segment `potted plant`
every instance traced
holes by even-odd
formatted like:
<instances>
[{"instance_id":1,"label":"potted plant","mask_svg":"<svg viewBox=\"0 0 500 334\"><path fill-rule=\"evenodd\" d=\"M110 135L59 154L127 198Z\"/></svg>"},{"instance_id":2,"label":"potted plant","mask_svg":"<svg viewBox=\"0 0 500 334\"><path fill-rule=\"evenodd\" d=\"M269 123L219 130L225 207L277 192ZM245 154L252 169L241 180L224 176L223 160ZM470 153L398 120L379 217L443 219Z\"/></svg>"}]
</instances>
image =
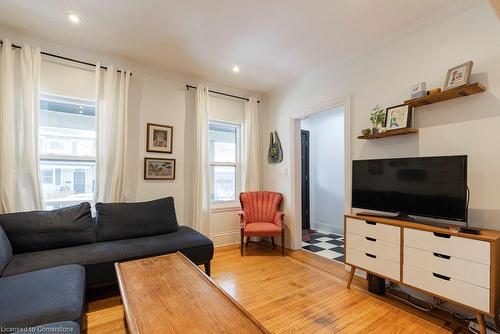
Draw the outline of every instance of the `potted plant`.
<instances>
[{"instance_id":1,"label":"potted plant","mask_svg":"<svg viewBox=\"0 0 500 334\"><path fill-rule=\"evenodd\" d=\"M372 130L372 134L377 134L378 132L378 128L384 124L385 120L385 112L383 108L379 105L376 105L372 110L370 114L370 123L371 121L373 127Z\"/></svg>"}]
</instances>

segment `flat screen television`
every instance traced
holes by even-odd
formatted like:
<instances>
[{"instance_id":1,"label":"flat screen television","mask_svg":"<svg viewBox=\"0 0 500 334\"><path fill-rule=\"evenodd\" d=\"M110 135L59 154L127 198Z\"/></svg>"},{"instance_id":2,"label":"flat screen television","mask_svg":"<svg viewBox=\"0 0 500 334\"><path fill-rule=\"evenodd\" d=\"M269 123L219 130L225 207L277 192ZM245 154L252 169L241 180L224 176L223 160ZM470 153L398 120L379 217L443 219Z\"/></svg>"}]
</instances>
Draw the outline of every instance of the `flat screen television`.
<instances>
[{"instance_id":1,"label":"flat screen television","mask_svg":"<svg viewBox=\"0 0 500 334\"><path fill-rule=\"evenodd\" d=\"M467 155L462 156L446 156L403 158L367 160L354 160L352 168L352 207L355 208L396 213L405 217L410 215L458 221L467 222Z\"/></svg>"}]
</instances>

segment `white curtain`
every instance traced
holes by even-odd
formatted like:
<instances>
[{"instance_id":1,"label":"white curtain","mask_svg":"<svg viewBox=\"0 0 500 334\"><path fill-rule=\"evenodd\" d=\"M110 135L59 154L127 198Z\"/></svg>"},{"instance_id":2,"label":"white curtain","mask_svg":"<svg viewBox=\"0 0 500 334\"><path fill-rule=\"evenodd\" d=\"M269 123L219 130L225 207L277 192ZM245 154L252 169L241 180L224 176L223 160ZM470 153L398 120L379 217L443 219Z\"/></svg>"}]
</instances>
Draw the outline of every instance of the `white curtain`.
<instances>
[{"instance_id":1,"label":"white curtain","mask_svg":"<svg viewBox=\"0 0 500 334\"><path fill-rule=\"evenodd\" d=\"M244 171L244 191L256 191L261 190L262 186L261 180L262 160L260 152L259 127L257 99L252 96L245 104L245 120L244 143L244 159L243 163Z\"/></svg>"},{"instance_id":2,"label":"white curtain","mask_svg":"<svg viewBox=\"0 0 500 334\"><path fill-rule=\"evenodd\" d=\"M199 84L196 91L196 123L195 146L195 169L194 192L193 227L202 234L210 235L210 198L211 194L210 181L210 165L208 136L209 126L209 92L208 87Z\"/></svg>"},{"instance_id":3,"label":"white curtain","mask_svg":"<svg viewBox=\"0 0 500 334\"><path fill-rule=\"evenodd\" d=\"M96 67L95 77L96 123L96 187L94 197L95 202L121 202L126 201L127 189L127 130L128 96L130 79L131 73L122 69L119 73L115 66L109 66L105 73L103 82L101 85L101 71L99 62Z\"/></svg>"},{"instance_id":4,"label":"white curtain","mask_svg":"<svg viewBox=\"0 0 500 334\"><path fill-rule=\"evenodd\" d=\"M40 48L33 48L26 44L22 45L21 50L13 49L10 40L3 40L0 63L0 212L5 213L20 211L39 210L43 208L43 203L39 177L38 142L39 96L41 57Z\"/></svg>"}]
</instances>

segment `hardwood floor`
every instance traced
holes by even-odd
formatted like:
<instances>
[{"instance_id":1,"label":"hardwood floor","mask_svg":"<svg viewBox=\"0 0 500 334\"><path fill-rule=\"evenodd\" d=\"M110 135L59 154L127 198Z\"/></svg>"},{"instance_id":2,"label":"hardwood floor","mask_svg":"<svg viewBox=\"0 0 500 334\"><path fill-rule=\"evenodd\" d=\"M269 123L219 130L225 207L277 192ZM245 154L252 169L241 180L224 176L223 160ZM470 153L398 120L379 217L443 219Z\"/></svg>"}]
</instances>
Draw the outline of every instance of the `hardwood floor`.
<instances>
[{"instance_id":1,"label":"hardwood floor","mask_svg":"<svg viewBox=\"0 0 500 334\"><path fill-rule=\"evenodd\" d=\"M217 250L212 265L212 278L269 330L274 333L450 333L439 321L429 321L383 300L370 295L357 287L365 282L356 278L351 289L346 289L344 281L338 277L347 274L338 266L331 266L329 262L320 261L315 266L305 263L311 256L302 251L292 252L292 256L281 257L279 253L258 245L251 244L244 257L240 257L239 248ZM125 333L122 304L115 288L105 292L111 296L90 296L86 316L86 333Z\"/></svg>"}]
</instances>

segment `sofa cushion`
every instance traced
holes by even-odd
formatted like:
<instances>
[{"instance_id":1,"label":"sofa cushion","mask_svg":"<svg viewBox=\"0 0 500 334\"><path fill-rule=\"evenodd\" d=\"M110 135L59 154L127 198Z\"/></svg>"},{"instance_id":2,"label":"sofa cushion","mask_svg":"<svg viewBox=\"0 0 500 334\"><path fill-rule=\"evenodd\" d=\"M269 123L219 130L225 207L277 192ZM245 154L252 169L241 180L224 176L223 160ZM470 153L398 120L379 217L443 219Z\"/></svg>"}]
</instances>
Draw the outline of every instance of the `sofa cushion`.
<instances>
[{"instance_id":1,"label":"sofa cushion","mask_svg":"<svg viewBox=\"0 0 500 334\"><path fill-rule=\"evenodd\" d=\"M51 323L34 327L29 327L21 328L13 333L15 334L36 334L59 333L80 334L80 327L78 323L71 321L63 321L61 322Z\"/></svg>"},{"instance_id":2,"label":"sofa cushion","mask_svg":"<svg viewBox=\"0 0 500 334\"><path fill-rule=\"evenodd\" d=\"M18 275L0 278L0 323L0 327L31 327L61 321L78 321L82 316L84 308L85 275L83 267L78 265L68 265L35 271Z\"/></svg>"},{"instance_id":3,"label":"sofa cushion","mask_svg":"<svg viewBox=\"0 0 500 334\"><path fill-rule=\"evenodd\" d=\"M95 223L93 222L89 203L80 203L82 204L50 211L37 211L7 214L0 215L0 223L8 237L11 243L14 254L66 247L96 242L96 232Z\"/></svg>"},{"instance_id":4,"label":"sofa cushion","mask_svg":"<svg viewBox=\"0 0 500 334\"><path fill-rule=\"evenodd\" d=\"M199 264L209 262L213 256L213 244L210 239L188 227L180 226L177 232L160 235L131 239L102 242L74 247L27 253L14 255L4 271L3 276L15 275L39 269L74 263L87 266L91 265L111 263L111 267L114 262L177 252L180 251L194 262Z\"/></svg>"},{"instance_id":5,"label":"sofa cushion","mask_svg":"<svg viewBox=\"0 0 500 334\"><path fill-rule=\"evenodd\" d=\"M12 248L10 243L6 235L1 226L0 227L0 275L1 275L4 269L9 262L12 256Z\"/></svg>"},{"instance_id":6,"label":"sofa cushion","mask_svg":"<svg viewBox=\"0 0 500 334\"><path fill-rule=\"evenodd\" d=\"M96 210L97 236L99 241L119 240L163 234L177 231L179 227L177 222L173 197L169 197L148 202L128 203L96 203Z\"/></svg>"}]
</instances>

